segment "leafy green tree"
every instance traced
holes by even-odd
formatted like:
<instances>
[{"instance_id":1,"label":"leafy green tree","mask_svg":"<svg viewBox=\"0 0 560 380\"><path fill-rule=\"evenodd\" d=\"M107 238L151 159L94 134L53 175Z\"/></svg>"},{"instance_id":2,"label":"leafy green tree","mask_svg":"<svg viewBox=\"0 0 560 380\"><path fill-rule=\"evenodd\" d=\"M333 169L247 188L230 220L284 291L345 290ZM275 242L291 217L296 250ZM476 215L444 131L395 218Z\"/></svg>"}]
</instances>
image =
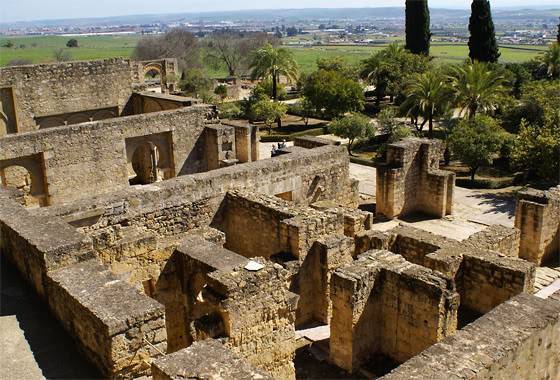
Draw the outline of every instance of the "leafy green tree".
<instances>
[{"instance_id":1,"label":"leafy green tree","mask_svg":"<svg viewBox=\"0 0 560 380\"><path fill-rule=\"evenodd\" d=\"M303 86L302 95L314 106L316 110L322 112L329 117L337 117L347 112L356 111L362 111L364 103L364 96L362 86L357 82L353 80L345 78L343 75L336 71L318 70L307 77Z\"/></svg>"},{"instance_id":2,"label":"leafy green tree","mask_svg":"<svg viewBox=\"0 0 560 380\"><path fill-rule=\"evenodd\" d=\"M347 147L349 154L352 155L351 151L353 143L357 139L363 139L371 137L375 135L375 129L373 124L368 117L360 113L352 113L343 117L333 120L329 126L329 131L335 135L340 137L349 139L349 143Z\"/></svg>"},{"instance_id":3,"label":"leafy green tree","mask_svg":"<svg viewBox=\"0 0 560 380\"><path fill-rule=\"evenodd\" d=\"M269 134L271 133L272 125L275 121L284 117L287 111L287 106L284 104L276 101L272 101L269 99L262 99L253 105L253 112L256 118L263 121L268 129Z\"/></svg>"},{"instance_id":4,"label":"leafy green tree","mask_svg":"<svg viewBox=\"0 0 560 380\"><path fill-rule=\"evenodd\" d=\"M455 106L459 107L468 117L472 118L479 112L485 112L493 109L498 103L500 95L504 92L504 84L505 78L500 72L493 69L488 63L475 61L461 65L452 67L450 79L453 93L454 101Z\"/></svg>"},{"instance_id":5,"label":"leafy green tree","mask_svg":"<svg viewBox=\"0 0 560 380\"><path fill-rule=\"evenodd\" d=\"M391 96L391 100L401 92L402 92L409 77L415 73L420 73L426 71L429 65L429 60L426 56L413 54L408 51L402 46L398 44L391 44L386 48L377 52L362 62L362 67L360 76L365 80L375 86L376 90L376 102L379 106L381 99L387 95Z\"/></svg>"},{"instance_id":6,"label":"leafy green tree","mask_svg":"<svg viewBox=\"0 0 560 380\"><path fill-rule=\"evenodd\" d=\"M430 15L427 0L406 0L405 4L406 6L406 49L415 54L429 55L431 34L430 29Z\"/></svg>"},{"instance_id":7,"label":"leafy green tree","mask_svg":"<svg viewBox=\"0 0 560 380\"><path fill-rule=\"evenodd\" d=\"M221 100L222 101L226 99L228 94L228 90L226 85L223 84L217 85L214 90L214 94L218 96Z\"/></svg>"},{"instance_id":8,"label":"leafy green tree","mask_svg":"<svg viewBox=\"0 0 560 380\"><path fill-rule=\"evenodd\" d=\"M560 103L560 81L532 81L523 86L522 91L523 95L518 104L509 108L502 116L502 125L509 133L517 133L523 119L528 125L543 125L547 117L550 117L557 108Z\"/></svg>"},{"instance_id":9,"label":"leafy green tree","mask_svg":"<svg viewBox=\"0 0 560 380\"><path fill-rule=\"evenodd\" d=\"M555 79L560 79L560 43L553 43L543 55L541 59L542 65L546 70L548 77Z\"/></svg>"},{"instance_id":10,"label":"leafy green tree","mask_svg":"<svg viewBox=\"0 0 560 380\"><path fill-rule=\"evenodd\" d=\"M494 24L492 18L491 9L489 0L473 0L471 6L471 14L469 24L470 37L468 42L469 50L469 56L473 61L488 62L497 62L500 56L500 54L496 40Z\"/></svg>"},{"instance_id":11,"label":"leafy green tree","mask_svg":"<svg viewBox=\"0 0 560 380\"><path fill-rule=\"evenodd\" d=\"M273 84L271 79L266 79L261 81L257 84L253 90L253 92L258 93L265 95L270 98L272 92ZM277 96L277 100L283 100L287 98L287 92L285 86L279 83L278 83L276 88Z\"/></svg>"},{"instance_id":12,"label":"leafy green tree","mask_svg":"<svg viewBox=\"0 0 560 380\"><path fill-rule=\"evenodd\" d=\"M557 32L557 43L560 44L560 23L559 21ZM559 18L560 20L560 17Z\"/></svg>"},{"instance_id":13,"label":"leafy green tree","mask_svg":"<svg viewBox=\"0 0 560 380\"><path fill-rule=\"evenodd\" d=\"M75 39L71 39L67 41L66 46L69 48L74 48L78 47L78 41Z\"/></svg>"},{"instance_id":14,"label":"leafy green tree","mask_svg":"<svg viewBox=\"0 0 560 380\"><path fill-rule=\"evenodd\" d=\"M212 85L212 80L205 74L203 70L199 69L191 69L183 72L179 85L180 89L185 93L189 95L197 97L202 94L210 92Z\"/></svg>"},{"instance_id":15,"label":"leafy green tree","mask_svg":"<svg viewBox=\"0 0 560 380\"><path fill-rule=\"evenodd\" d=\"M517 63L507 63L505 66L505 76L507 81L511 87L510 94L516 98L516 99L520 99L522 95L522 89L524 85L532 79L531 74L525 65Z\"/></svg>"},{"instance_id":16,"label":"leafy green tree","mask_svg":"<svg viewBox=\"0 0 560 380\"><path fill-rule=\"evenodd\" d=\"M356 66L349 64L345 58L340 56L335 57L321 58L317 59L317 69L320 70L331 71L335 71L347 78L357 80L359 76L358 69Z\"/></svg>"},{"instance_id":17,"label":"leafy green tree","mask_svg":"<svg viewBox=\"0 0 560 380\"><path fill-rule=\"evenodd\" d=\"M450 141L453 151L460 159L465 164L470 168L471 179L474 180L476 172L480 166L492 164L493 160L498 157L501 148L505 139L506 132L501 128L496 120L486 115L478 115L470 119L461 121L453 130L450 137Z\"/></svg>"},{"instance_id":18,"label":"leafy green tree","mask_svg":"<svg viewBox=\"0 0 560 380\"><path fill-rule=\"evenodd\" d=\"M530 124L526 121L522 120L518 134L515 138L511 156L514 167L524 170L531 177L545 180L557 184L559 180L560 168L560 112L556 110L553 114L548 116L543 125L534 124Z\"/></svg>"},{"instance_id":19,"label":"leafy green tree","mask_svg":"<svg viewBox=\"0 0 560 380\"><path fill-rule=\"evenodd\" d=\"M424 119L422 126L428 121L429 129L429 136L431 139L433 132L433 122L435 117L443 116L448 109L450 101L450 90L443 76L438 72L433 70L422 74L417 74L412 77L409 84L405 90L406 99L400 107L408 113L412 112L421 115Z\"/></svg>"},{"instance_id":20,"label":"leafy green tree","mask_svg":"<svg viewBox=\"0 0 560 380\"><path fill-rule=\"evenodd\" d=\"M13 42L8 40L9 41L4 42L2 45L2 47L8 48L12 48L14 45L14 43Z\"/></svg>"},{"instance_id":21,"label":"leafy green tree","mask_svg":"<svg viewBox=\"0 0 560 380\"><path fill-rule=\"evenodd\" d=\"M307 98L303 97L296 103L290 107L290 113L301 117L305 124L305 126L308 126L309 120L312 117L316 115L316 111L313 105Z\"/></svg>"},{"instance_id":22,"label":"leafy green tree","mask_svg":"<svg viewBox=\"0 0 560 380\"><path fill-rule=\"evenodd\" d=\"M397 118L397 113L396 109L392 107L382 109L377 116L378 127L383 134L387 135L387 142L390 143L396 142L404 138L412 136L412 132L410 128Z\"/></svg>"}]
</instances>

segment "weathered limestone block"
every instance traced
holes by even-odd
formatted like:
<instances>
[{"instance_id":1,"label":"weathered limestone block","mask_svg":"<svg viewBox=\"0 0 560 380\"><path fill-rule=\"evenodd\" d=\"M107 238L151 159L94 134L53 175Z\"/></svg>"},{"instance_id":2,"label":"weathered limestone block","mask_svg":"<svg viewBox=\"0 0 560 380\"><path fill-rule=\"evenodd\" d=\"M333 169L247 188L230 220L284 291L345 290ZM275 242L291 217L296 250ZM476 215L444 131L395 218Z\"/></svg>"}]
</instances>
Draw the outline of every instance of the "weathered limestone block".
<instances>
[{"instance_id":1,"label":"weathered limestone block","mask_svg":"<svg viewBox=\"0 0 560 380\"><path fill-rule=\"evenodd\" d=\"M262 259L254 259L262 265L262 269L253 271L238 267L231 270L219 270L208 274L208 286L221 300L220 305L222 320L227 337L226 346L256 367L268 372L278 379L295 379L295 371L293 361L295 353L295 316L298 300L298 296L288 291L289 272L277 264L273 264Z\"/></svg>"},{"instance_id":2,"label":"weathered limestone block","mask_svg":"<svg viewBox=\"0 0 560 380\"><path fill-rule=\"evenodd\" d=\"M515 225L521 232L519 251L519 257L539 265L546 261L557 257L560 251L560 185L549 189L548 191L540 191L533 189L520 193L517 201L515 221Z\"/></svg>"},{"instance_id":3,"label":"weathered limestone block","mask_svg":"<svg viewBox=\"0 0 560 380\"><path fill-rule=\"evenodd\" d=\"M477 248L495 251L506 256L517 257L519 256L520 233L519 229L506 227L501 225L490 225L485 229L472 235L461 243L467 245Z\"/></svg>"},{"instance_id":4,"label":"weathered limestone block","mask_svg":"<svg viewBox=\"0 0 560 380\"><path fill-rule=\"evenodd\" d=\"M406 260L419 265L428 266L425 262L425 257L429 254L434 252L443 247L457 242L457 241L419 229L401 224L388 232L394 236L389 250L403 256Z\"/></svg>"},{"instance_id":5,"label":"weathered limestone block","mask_svg":"<svg viewBox=\"0 0 560 380\"><path fill-rule=\"evenodd\" d=\"M49 273L47 287L49 306L68 332L80 342L79 347L107 378L124 378L137 377L150 374L151 359L166 353L166 336L164 307L156 301L140 293L129 284L119 279L96 260L90 260Z\"/></svg>"},{"instance_id":6,"label":"weathered limestone block","mask_svg":"<svg viewBox=\"0 0 560 380\"><path fill-rule=\"evenodd\" d=\"M238 162L236 158L235 128L228 126L218 125L207 125L204 132L206 165L207 164L206 170L214 170L222 167L226 167L234 164Z\"/></svg>"},{"instance_id":7,"label":"weathered limestone block","mask_svg":"<svg viewBox=\"0 0 560 380\"><path fill-rule=\"evenodd\" d=\"M451 172L439 170L439 161L443 153L443 144L435 140L408 138L396 143L388 145L386 163L377 167L376 194L376 211L388 218L393 218L416 212L420 212L440 218L452 213L454 183L455 175Z\"/></svg>"},{"instance_id":8,"label":"weathered limestone block","mask_svg":"<svg viewBox=\"0 0 560 380\"><path fill-rule=\"evenodd\" d=\"M477 250L472 250L464 254L459 276L457 280L463 306L480 313L485 313L516 295L522 293L532 293L535 279L535 265L519 258L503 257L489 255L487 251Z\"/></svg>"},{"instance_id":9,"label":"weathered limestone block","mask_svg":"<svg viewBox=\"0 0 560 380\"><path fill-rule=\"evenodd\" d=\"M294 146L310 149L327 145L341 145L340 142L332 140L319 137L306 135L307 136L303 136L294 138Z\"/></svg>"},{"instance_id":10,"label":"weathered limestone block","mask_svg":"<svg viewBox=\"0 0 560 380\"><path fill-rule=\"evenodd\" d=\"M545 300L526 294L520 294L490 311L452 336L434 345L408 361L381 379L386 380L418 380L431 379L438 380L459 379L463 380L504 379L556 379L560 377L560 302Z\"/></svg>"},{"instance_id":11,"label":"weathered limestone block","mask_svg":"<svg viewBox=\"0 0 560 380\"><path fill-rule=\"evenodd\" d=\"M45 277L48 271L55 270L85 260L95 257L90 240L57 217L36 216L31 214L23 206L8 198L8 194L0 188L0 252L14 263L22 275L33 287L41 297L45 297Z\"/></svg>"},{"instance_id":12,"label":"weathered limestone block","mask_svg":"<svg viewBox=\"0 0 560 380\"><path fill-rule=\"evenodd\" d=\"M158 282L158 287L155 297L166 305L166 317L174 322L168 326L170 350L174 351L187 346L197 341L209 338L225 338L226 346L256 367L270 373L275 377L281 379L294 377L293 359L295 348L295 330L294 325L298 296L288 291L289 273L279 265L260 259L254 259L263 267L252 270L244 269L251 260L205 240L199 236L191 235L186 238L170 259L168 266L173 264L174 270L165 270Z\"/></svg>"},{"instance_id":13,"label":"weathered limestone block","mask_svg":"<svg viewBox=\"0 0 560 380\"><path fill-rule=\"evenodd\" d=\"M131 61L123 58L113 58L104 60L71 62L5 67L0 68L0 87L12 87L17 106L16 111L19 132L27 132L37 129L35 118L50 115L54 115L92 109L98 109L117 106L121 111L128 99L132 90Z\"/></svg>"},{"instance_id":14,"label":"weathered limestone block","mask_svg":"<svg viewBox=\"0 0 560 380\"><path fill-rule=\"evenodd\" d=\"M433 344L454 333L457 325L458 295L453 289L451 282L428 269L408 262L401 256L387 251L378 250L364 253L352 265L336 270L332 277L331 292L333 307L331 323L330 358L332 362L350 372L356 372L362 363L375 353L381 353L401 362L406 360Z\"/></svg>"},{"instance_id":15,"label":"weathered limestone block","mask_svg":"<svg viewBox=\"0 0 560 380\"><path fill-rule=\"evenodd\" d=\"M210 379L237 380L243 379L262 380L270 380L274 379L264 372L253 367L246 361L236 356L219 341L210 339L198 342L189 347L157 359L152 364L152 374L153 380Z\"/></svg>"},{"instance_id":16,"label":"weathered limestone block","mask_svg":"<svg viewBox=\"0 0 560 380\"><path fill-rule=\"evenodd\" d=\"M332 273L338 268L352 263L354 250L354 239L341 235L330 235L319 239L313 243L313 246L301 265L298 275L298 285L300 298L296 315L296 325L301 325L307 322L316 321L329 324L332 312L332 306L330 296L330 286Z\"/></svg>"},{"instance_id":17,"label":"weathered limestone block","mask_svg":"<svg viewBox=\"0 0 560 380\"><path fill-rule=\"evenodd\" d=\"M372 250L389 250L393 243L394 235L385 232L374 230L370 230L359 233L355 236L355 252L353 256L356 257L361 254L367 251Z\"/></svg>"},{"instance_id":18,"label":"weathered limestone block","mask_svg":"<svg viewBox=\"0 0 560 380\"><path fill-rule=\"evenodd\" d=\"M244 192L229 192L226 197L226 205L223 225L226 235L226 247L248 258L257 255L267 258L280 253L289 253L301 261L305 259L314 241L323 236L336 233L340 234L344 233L344 219L343 214L330 210L322 212L303 205L298 205L282 199L261 194L252 194Z\"/></svg>"}]
</instances>

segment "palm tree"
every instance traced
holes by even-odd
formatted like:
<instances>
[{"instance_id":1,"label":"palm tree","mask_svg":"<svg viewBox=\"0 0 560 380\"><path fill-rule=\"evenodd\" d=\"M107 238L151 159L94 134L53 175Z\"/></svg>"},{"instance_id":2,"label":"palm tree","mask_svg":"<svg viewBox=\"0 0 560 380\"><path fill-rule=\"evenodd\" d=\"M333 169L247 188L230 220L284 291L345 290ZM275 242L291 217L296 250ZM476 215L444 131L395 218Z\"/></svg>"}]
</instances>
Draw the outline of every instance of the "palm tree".
<instances>
[{"instance_id":1,"label":"palm tree","mask_svg":"<svg viewBox=\"0 0 560 380\"><path fill-rule=\"evenodd\" d=\"M424 119L422 126L428 121L429 129L429 137L432 138L433 128L433 118L444 114L448 107L450 96L450 90L444 78L439 72L433 71L429 71L422 74L415 74L411 79L409 84L405 90L406 99L402 105L402 109L406 110L408 116L421 115Z\"/></svg>"},{"instance_id":2,"label":"palm tree","mask_svg":"<svg viewBox=\"0 0 560 380\"><path fill-rule=\"evenodd\" d=\"M493 109L497 103L498 97L504 90L505 77L499 72L491 67L490 63L474 61L458 66L453 66L450 78L452 91L453 91L455 105L461 109L461 114L465 113L469 118L473 118L479 111L484 112Z\"/></svg>"},{"instance_id":3,"label":"palm tree","mask_svg":"<svg viewBox=\"0 0 560 380\"><path fill-rule=\"evenodd\" d=\"M285 76L288 80L295 81L299 74L298 66L293 56L292 52L284 48L275 48L269 42L261 48L257 50L253 53L249 67L251 70L251 76L253 80L258 79L272 79L272 98L277 102L277 86L280 75ZM278 117L277 122L279 129L281 126L281 119Z\"/></svg>"},{"instance_id":4,"label":"palm tree","mask_svg":"<svg viewBox=\"0 0 560 380\"><path fill-rule=\"evenodd\" d=\"M544 54L541 59L542 64L547 70L547 75L553 79L557 79L560 78L560 43L553 43Z\"/></svg>"},{"instance_id":5,"label":"palm tree","mask_svg":"<svg viewBox=\"0 0 560 380\"><path fill-rule=\"evenodd\" d=\"M280 76L283 75L289 80L296 81L299 73L298 66L293 56L292 52L284 48L274 48L271 44L267 44L253 53L249 67L251 70L251 76L253 80L260 79L272 79L272 98L277 101L277 84Z\"/></svg>"}]
</instances>

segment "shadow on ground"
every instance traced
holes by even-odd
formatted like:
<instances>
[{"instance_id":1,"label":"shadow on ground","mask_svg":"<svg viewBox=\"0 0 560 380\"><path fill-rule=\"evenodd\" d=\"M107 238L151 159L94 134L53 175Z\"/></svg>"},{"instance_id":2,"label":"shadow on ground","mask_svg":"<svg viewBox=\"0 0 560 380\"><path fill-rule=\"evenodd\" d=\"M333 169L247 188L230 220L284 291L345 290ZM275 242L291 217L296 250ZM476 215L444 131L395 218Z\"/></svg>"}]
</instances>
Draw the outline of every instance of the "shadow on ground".
<instances>
[{"instance_id":1,"label":"shadow on ground","mask_svg":"<svg viewBox=\"0 0 560 380\"><path fill-rule=\"evenodd\" d=\"M516 199L515 195L512 191L507 193L501 193L497 194L493 193L488 193L472 194L467 196L470 198L475 198L479 200L479 204L485 208L484 214L495 213L507 214L509 218L515 216Z\"/></svg>"},{"instance_id":2,"label":"shadow on ground","mask_svg":"<svg viewBox=\"0 0 560 380\"><path fill-rule=\"evenodd\" d=\"M0 255L0 292L1 296L0 303L0 316L15 315L22 329L34 355L35 359L43 374L48 379L101 379L99 372L81 356L74 342L58 322L50 313L47 307L24 281L13 264L9 263L4 257Z\"/></svg>"}]
</instances>

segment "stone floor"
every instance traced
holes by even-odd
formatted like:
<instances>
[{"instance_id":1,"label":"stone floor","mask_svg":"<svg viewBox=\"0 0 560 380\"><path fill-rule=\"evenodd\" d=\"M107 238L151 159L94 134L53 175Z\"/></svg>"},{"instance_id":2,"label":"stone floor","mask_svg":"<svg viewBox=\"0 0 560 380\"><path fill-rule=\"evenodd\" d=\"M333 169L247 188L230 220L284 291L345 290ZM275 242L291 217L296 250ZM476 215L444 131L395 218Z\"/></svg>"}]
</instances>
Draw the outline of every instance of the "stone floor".
<instances>
[{"instance_id":1,"label":"stone floor","mask_svg":"<svg viewBox=\"0 0 560 380\"><path fill-rule=\"evenodd\" d=\"M93 379L102 378L96 369L81 356L72 339L50 313L47 307L24 281L20 276L16 268L0 256L1 279L0 288L1 292L0 307L0 316L8 316L15 317L19 323L19 328L23 333L36 362L42 372L43 376L47 378L66 379ZM28 376L17 378L10 375L9 380L25 380L34 378ZM4 379L4 367L0 364L0 379ZM1 339L2 351L6 348L7 340ZM0 355L5 355L4 350ZM24 355L21 351L18 355ZM5 328L0 325L0 329ZM18 357L23 360L22 356Z\"/></svg>"},{"instance_id":2,"label":"stone floor","mask_svg":"<svg viewBox=\"0 0 560 380\"><path fill-rule=\"evenodd\" d=\"M24 379L28 380L43 379L43 375L35 360L32 352L16 317L14 316L4 316L0 318L0 340L3 346L3 352L0 356L0 379Z\"/></svg>"}]
</instances>

